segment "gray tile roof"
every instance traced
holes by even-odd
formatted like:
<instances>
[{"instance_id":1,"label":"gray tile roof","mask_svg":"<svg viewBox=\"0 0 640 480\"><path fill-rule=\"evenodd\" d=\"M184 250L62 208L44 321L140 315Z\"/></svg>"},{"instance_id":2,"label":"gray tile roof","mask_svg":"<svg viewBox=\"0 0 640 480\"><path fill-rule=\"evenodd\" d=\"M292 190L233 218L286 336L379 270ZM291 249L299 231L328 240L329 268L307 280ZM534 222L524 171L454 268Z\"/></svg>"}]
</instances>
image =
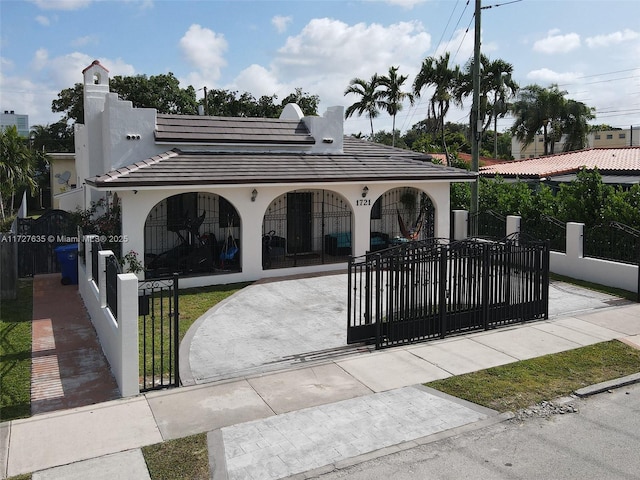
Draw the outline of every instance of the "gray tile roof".
<instances>
[{"instance_id":1,"label":"gray tile roof","mask_svg":"<svg viewBox=\"0 0 640 480\"><path fill-rule=\"evenodd\" d=\"M313 145L315 141L304 123L298 120L293 121L287 120L264 118L221 117L185 115L157 114L155 137L156 142L185 143L228 143L294 145Z\"/></svg>"},{"instance_id":2,"label":"gray tile roof","mask_svg":"<svg viewBox=\"0 0 640 480\"><path fill-rule=\"evenodd\" d=\"M319 183L391 181L454 180L472 180L476 174L464 170L432 164L428 155L359 140L352 137L344 137L344 154L329 154L229 152L189 152L176 149L87 180L88 184L106 188L125 187L207 185L289 183Z\"/></svg>"}]
</instances>

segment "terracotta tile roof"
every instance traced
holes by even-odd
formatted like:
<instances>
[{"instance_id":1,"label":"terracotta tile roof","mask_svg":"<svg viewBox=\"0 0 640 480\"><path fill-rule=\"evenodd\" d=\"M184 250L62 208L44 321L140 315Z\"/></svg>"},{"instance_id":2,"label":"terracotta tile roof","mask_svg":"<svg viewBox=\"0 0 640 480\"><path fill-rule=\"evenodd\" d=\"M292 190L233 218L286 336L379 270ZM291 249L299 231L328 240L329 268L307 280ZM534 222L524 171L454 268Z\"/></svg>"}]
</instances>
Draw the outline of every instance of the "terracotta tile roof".
<instances>
[{"instance_id":1,"label":"terracotta tile roof","mask_svg":"<svg viewBox=\"0 0 640 480\"><path fill-rule=\"evenodd\" d=\"M523 160L507 162L479 168L481 176L493 176L498 175L508 177L537 178L553 176L577 171L582 168L593 169L597 167L600 172L631 173L640 172L640 147L625 147L621 148L594 148Z\"/></svg>"},{"instance_id":2,"label":"terracotta tile roof","mask_svg":"<svg viewBox=\"0 0 640 480\"><path fill-rule=\"evenodd\" d=\"M86 180L88 184L104 188L154 186L254 184L265 183L304 183L370 181L453 180L462 181L475 179L475 174L464 170L432 164L428 156L410 151L345 137L343 154L268 153L252 152L188 152L175 149L142 161Z\"/></svg>"},{"instance_id":3,"label":"terracotta tile roof","mask_svg":"<svg viewBox=\"0 0 640 480\"><path fill-rule=\"evenodd\" d=\"M288 120L264 118L221 117L207 116L157 114L155 137L156 142L185 143L222 143L245 144L312 145L316 142L304 123L299 120Z\"/></svg>"}]
</instances>

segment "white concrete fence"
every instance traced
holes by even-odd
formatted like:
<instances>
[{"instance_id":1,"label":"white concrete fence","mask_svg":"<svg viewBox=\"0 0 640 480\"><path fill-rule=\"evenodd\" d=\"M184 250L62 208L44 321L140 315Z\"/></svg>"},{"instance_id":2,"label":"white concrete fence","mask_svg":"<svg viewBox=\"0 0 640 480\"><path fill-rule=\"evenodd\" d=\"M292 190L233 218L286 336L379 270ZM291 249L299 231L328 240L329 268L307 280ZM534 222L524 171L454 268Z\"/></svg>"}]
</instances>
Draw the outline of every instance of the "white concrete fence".
<instances>
[{"instance_id":1,"label":"white concrete fence","mask_svg":"<svg viewBox=\"0 0 640 480\"><path fill-rule=\"evenodd\" d=\"M639 266L584 256L583 247L584 224L571 222L566 224L566 253L550 251L550 271L559 275L638 293ZM453 239L460 240L468 237L468 212L463 210L454 210L453 215ZM507 216L505 236L520 232L521 216Z\"/></svg>"},{"instance_id":2,"label":"white concrete fence","mask_svg":"<svg viewBox=\"0 0 640 480\"><path fill-rule=\"evenodd\" d=\"M139 395L138 300L138 277L132 273L117 274L117 311L115 317L107 305L107 295L106 262L108 257L115 255L111 250L98 251L98 265L97 272L93 272L91 256L92 248L96 248L98 237L94 235L89 235L83 238L84 245L79 245L78 272L78 288L96 331L104 353L109 363L122 397Z\"/></svg>"},{"instance_id":3,"label":"white concrete fence","mask_svg":"<svg viewBox=\"0 0 640 480\"><path fill-rule=\"evenodd\" d=\"M97 235L84 236L84 244L80 246L78 266L79 291L98 335L100 343L119 387L120 393L124 397L139 395L138 280L137 276L131 273L117 275L117 311L115 317L107 305L107 294L106 263L107 257L115 255L109 250L98 252L98 265L97 272L93 272L91 252L97 245ZM600 259L583 257L583 233L584 225L579 223L568 223L566 231L566 253L551 251L550 256L550 269L552 273L638 293L638 266ZM468 237L468 211L456 210L453 214L453 239L460 240ZM520 216L508 216L505 236L520 232Z\"/></svg>"}]
</instances>

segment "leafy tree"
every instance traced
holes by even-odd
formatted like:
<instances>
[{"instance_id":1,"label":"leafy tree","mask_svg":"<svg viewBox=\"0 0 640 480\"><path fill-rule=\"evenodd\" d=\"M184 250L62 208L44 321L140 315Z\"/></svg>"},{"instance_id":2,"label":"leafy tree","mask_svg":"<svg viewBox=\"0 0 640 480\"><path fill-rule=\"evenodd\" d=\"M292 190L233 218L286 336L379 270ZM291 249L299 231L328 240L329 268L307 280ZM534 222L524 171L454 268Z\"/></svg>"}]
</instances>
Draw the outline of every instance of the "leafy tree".
<instances>
[{"instance_id":1,"label":"leafy tree","mask_svg":"<svg viewBox=\"0 0 640 480\"><path fill-rule=\"evenodd\" d=\"M604 207L607 202L608 197L613 194L613 187L607 185L602 182L602 178L597 168L593 170L588 170L584 168L577 173L576 179L568 184L561 184L556 197L559 203L559 214L561 219L566 222L580 222L590 226L602 224L605 220Z\"/></svg>"},{"instance_id":2,"label":"leafy tree","mask_svg":"<svg viewBox=\"0 0 640 480\"><path fill-rule=\"evenodd\" d=\"M387 112L393 117L392 128L392 146L395 146L395 122L397 113L402 110L402 103L406 98L413 106L414 102L414 97L412 93L402 91L402 87L408 78L408 76L402 75L398 75L398 71L399 67L390 67L387 75L379 78L380 85L384 88L382 96L384 105Z\"/></svg>"},{"instance_id":3,"label":"leafy tree","mask_svg":"<svg viewBox=\"0 0 640 480\"><path fill-rule=\"evenodd\" d=\"M303 92L302 88L297 87L294 92L285 97L281 103L281 108L279 114L286 105L290 103L296 103L306 115L318 115L317 107L320 102L320 99L318 95L312 95L306 92Z\"/></svg>"},{"instance_id":4,"label":"leafy tree","mask_svg":"<svg viewBox=\"0 0 640 480\"><path fill-rule=\"evenodd\" d=\"M360 96L360 100L354 103L347 108L345 112L345 118L351 117L354 113L360 116L366 113L370 121L371 133L371 140L374 136L373 121L379 114L380 109L384 107L384 103L382 99L383 92L379 90L380 84L380 79L378 75L374 74L369 81L359 78L354 78L350 81L349 86L345 90L344 95L353 94Z\"/></svg>"},{"instance_id":5,"label":"leafy tree","mask_svg":"<svg viewBox=\"0 0 640 480\"><path fill-rule=\"evenodd\" d=\"M53 100L51 109L53 113L60 112L64 113L62 120L63 123L84 123L84 113L83 90L84 88L82 83L76 83L74 87L65 89L58 93L58 98Z\"/></svg>"},{"instance_id":6,"label":"leafy tree","mask_svg":"<svg viewBox=\"0 0 640 480\"><path fill-rule=\"evenodd\" d=\"M449 154L445 137L445 133L444 120L452 102L458 104L459 102L454 94L460 75L460 70L457 66L453 69L449 67L450 54L448 52L439 58L427 57L423 62L421 68L414 81L413 85L413 89L415 96L419 97L423 88L432 86L436 88L430 100L429 116L435 119L441 133L443 147L448 158Z\"/></svg>"},{"instance_id":7,"label":"leafy tree","mask_svg":"<svg viewBox=\"0 0 640 480\"><path fill-rule=\"evenodd\" d=\"M612 191L605 199L605 203L603 209L603 214L605 221L615 221L627 225L640 231L640 184L636 184L627 190L619 187Z\"/></svg>"},{"instance_id":8,"label":"leafy tree","mask_svg":"<svg viewBox=\"0 0 640 480\"><path fill-rule=\"evenodd\" d=\"M161 74L149 77L145 75L127 76L116 76L110 79L109 83L110 91L117 93L124 100L131 101L135 108L156 108L160 113L171 114L197 114L197 104L195 91L193 87L181 88L178 79L170 72L166 74Z\"/></svg>"}]
</instances>

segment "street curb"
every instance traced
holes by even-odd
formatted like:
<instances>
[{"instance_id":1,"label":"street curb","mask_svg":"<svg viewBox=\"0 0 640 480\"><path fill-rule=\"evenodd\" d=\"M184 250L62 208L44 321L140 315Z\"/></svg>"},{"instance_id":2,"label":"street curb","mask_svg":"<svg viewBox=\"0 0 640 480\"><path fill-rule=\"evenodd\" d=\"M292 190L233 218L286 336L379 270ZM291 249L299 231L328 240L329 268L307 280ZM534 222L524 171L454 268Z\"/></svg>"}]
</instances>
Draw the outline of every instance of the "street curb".
<instances>
[{"instance_id":1,"label":"street curb","mask_svg":"<svg viewBox=\"0 0 640 480\"><path fill-rule=\"evenodd\" d=\"M583 398L613 389L631 385L636 383L640 383L640 373L630 375L609 381L599 383L576 390L575 393L578 397Z\"/></svg>"}]
</instances>

